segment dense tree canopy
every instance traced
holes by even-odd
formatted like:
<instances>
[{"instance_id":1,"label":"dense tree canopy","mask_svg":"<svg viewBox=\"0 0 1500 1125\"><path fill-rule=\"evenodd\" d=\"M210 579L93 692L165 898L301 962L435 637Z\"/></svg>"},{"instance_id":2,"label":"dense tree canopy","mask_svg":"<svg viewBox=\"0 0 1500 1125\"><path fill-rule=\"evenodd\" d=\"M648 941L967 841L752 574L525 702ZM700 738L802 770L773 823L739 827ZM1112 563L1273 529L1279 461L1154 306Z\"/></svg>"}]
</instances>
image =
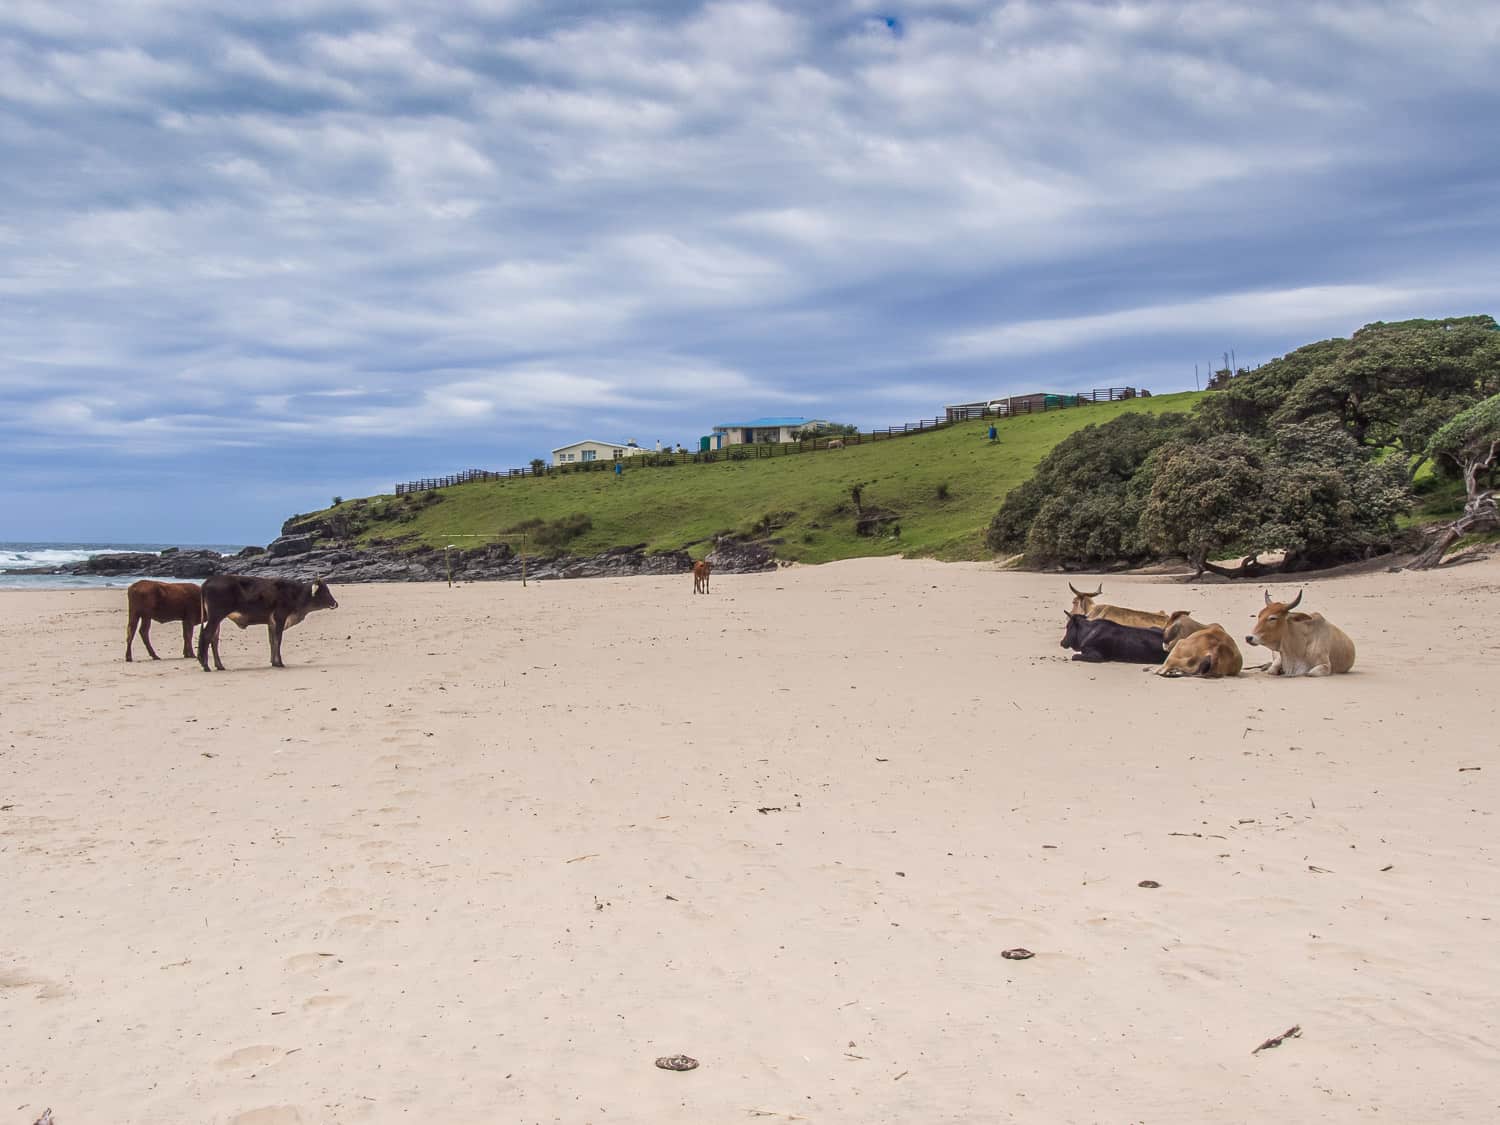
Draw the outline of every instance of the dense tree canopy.
<instances>
[{"instance_id":1,"label":"dense tree canopy","mask_svg":"<svg viewBox=\"0 0 1500 1125\"><path fill-rule=\"evenodd\" d=\"M1095 566L1182 555L1202 568L1215 556L1285 552L1287 567L1327 565L1388 548L1396 535L1396 518L1410 507L1409 481L1430 457L1455 474L1485 455L1482 473L1494 472L1500 434L1500 384L1500 330L1489 315L1369 324L1349 338L1313 343L1253 370L1221 380L1222 388L1201 402L1193 417L1130 415L1078 432L1057 446L1029 480L1011 492L989 529L988 542L997 551L1023 551L1034 565Z\"/></svg>"}]
</instances>

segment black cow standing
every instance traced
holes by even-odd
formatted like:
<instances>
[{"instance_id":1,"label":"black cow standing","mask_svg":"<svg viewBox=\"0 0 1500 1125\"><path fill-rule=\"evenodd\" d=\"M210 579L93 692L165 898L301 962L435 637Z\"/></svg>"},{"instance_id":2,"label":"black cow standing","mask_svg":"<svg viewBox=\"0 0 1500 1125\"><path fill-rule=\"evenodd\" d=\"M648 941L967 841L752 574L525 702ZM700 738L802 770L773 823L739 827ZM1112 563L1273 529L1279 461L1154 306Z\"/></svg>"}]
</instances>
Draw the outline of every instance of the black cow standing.
<instances>
[{"instance_id":1,"label":"black cow standing","mask_svg":"<svg viewBox=\"0 0 1500 1125\"><path fill-rule=\"evenodd\" d=\"M1095 662L1113 661L1146 664L1162 664L1166 656L1163 646L1163 630L1158 628L1142 628L1125 626L1103 618L1091 619L1082 614L1067 613L1068 624L1060 646L1077 650L1072 658L1076 661Z\"/></svg>"},{"instance_id":2,"label":"black cow standing","mask_svg":"<svg viewBox=\"0 0 1500 1125\"><path fill-rule=\"evenodd\" d=\"M197 653L202 669L209 672L208 651L212 648L215 669L223 671L218 645L220 625L227 618L242 628L263 624L268 627L272 667L284 667L281 656L281 641L285 630L297 624L315 610L337 608L338 604L326 582L320 580L310 584L287 579L221 575L208 578L202 585L204 621L199 635Z\"/></svg>"}]
</instances>

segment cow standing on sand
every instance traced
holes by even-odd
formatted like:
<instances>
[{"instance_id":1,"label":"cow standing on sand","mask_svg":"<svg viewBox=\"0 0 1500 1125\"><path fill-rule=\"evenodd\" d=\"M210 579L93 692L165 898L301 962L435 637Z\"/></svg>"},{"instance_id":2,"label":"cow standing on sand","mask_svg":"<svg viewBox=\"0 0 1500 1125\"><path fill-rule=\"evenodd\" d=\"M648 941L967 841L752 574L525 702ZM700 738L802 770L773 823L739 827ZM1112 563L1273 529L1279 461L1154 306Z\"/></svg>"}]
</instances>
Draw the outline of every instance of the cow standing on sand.
<instances>
[{"instance_id":1,"label":"cow standing on sand","mask_svg":"<svg viewBox=\"0 0 1500 1125\"><path fill-rule=\"evenodd\" d=\"M694 582L693 587L694 594L702 593L709 594L709 581L713 565L711 561L705 559L694 563L692 570Z\"/></svg>"},{"instance_id":2,"label":"cow standing on sand","mask_svg":"<svg viewBox=\"0 0 1500 1125\"><path fill-rule=\"evenodd\" d=\"M226 617L241 628L263 624L268 628L272 667L284 667L281 656L281 642L285 630L301 622L308 614L317 610L337 608L338 604L326 582L322 580L309 584L286 579L222 575L208 578L202 586L203 624L199 637L197 655L204 671L209 671L208 652L212 648L215 670L224 671L219 654L219 630Z\"/></svg>"},{"instance_id":3,"label":"cow standing on sand","mask_svg":"<svg viewBox=\"0 0 1500 1125\"><path fill-rule=\"evenodd\" d=\"M183 630L183 656L190 659L194 656L191 633L203 618L200 588L196 583L168 583L144 579L132 583L127 590L128 612L126 662L133 662L132 645L137 630L152 660L160 659L151 644L149 633L151 623L181 622Z\"/></svg>"},{"instance_id":4,"label":"cow standing on sand","mask_svg":"<svg viewBox=\"0 0 1500 1125\"><path fill-rule=\"evenodd\" d=\"M1075 595L1069 613L1084 615L1092 620L1101 619L1111 620L1130 627L1164 629L1170 620L1165 612L1143 611L1101 603L1094 600L1102 594L1102 584L1092 593L1080 591L1069 582L1069 589Z\"/></svg>"},{"instance_id":5,"label":"cow standing on sand","mask_svg":"<svg viewBox=\"0 0 1500 1125\"><path fill-rule=\"evenodd\" d=\"M1265 593L1265 606L1259 614L1253 632L1245 638L1250 645L1269 647L1273 652L1272 660L1265 666L1272 675L1301 676L1324 676L1349 672L1355 661L1355 648L1351 639L1321 615L1292 612L1302 601L1301 591L1291 603L1272 602L1268 589Z\"/></svg>"}]
</instances>

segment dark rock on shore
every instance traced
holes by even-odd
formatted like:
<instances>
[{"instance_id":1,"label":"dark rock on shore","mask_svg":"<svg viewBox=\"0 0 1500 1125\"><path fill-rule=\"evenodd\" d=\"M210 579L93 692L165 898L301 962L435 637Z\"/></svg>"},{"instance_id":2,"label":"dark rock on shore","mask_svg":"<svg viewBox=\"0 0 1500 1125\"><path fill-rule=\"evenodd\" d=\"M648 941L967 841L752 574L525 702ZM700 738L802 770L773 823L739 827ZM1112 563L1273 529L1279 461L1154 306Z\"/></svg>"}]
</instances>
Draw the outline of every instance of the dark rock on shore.
<instances>
[{"instance_id":1,"label":"dark rock on shore","mask_svg":"<svg viewBox=\"0 0 1500 1125\"><path fill-rule=\"evenodd\" d=\"M137 552L99 555L75 564L10 572L111 576L144 575L167 578L203 578L222 573L312 581L320 579L336 582L398 582L447 581L450 569L454 582L520 580L523 560L508 543L448 551L394 540L366 547L318 546L311 535L283 535L266 548L247 548L228 556L205 550L168 549L160 554ZM691 572L692 560L686 549L648 553L643 544L612 548L594 556L561 555L544 558L530 556L524 561L527 580L683 574ZM774 541L719 540L709 557L721 573L746 573L775 569Z\"/></svg>"}]
</instances>

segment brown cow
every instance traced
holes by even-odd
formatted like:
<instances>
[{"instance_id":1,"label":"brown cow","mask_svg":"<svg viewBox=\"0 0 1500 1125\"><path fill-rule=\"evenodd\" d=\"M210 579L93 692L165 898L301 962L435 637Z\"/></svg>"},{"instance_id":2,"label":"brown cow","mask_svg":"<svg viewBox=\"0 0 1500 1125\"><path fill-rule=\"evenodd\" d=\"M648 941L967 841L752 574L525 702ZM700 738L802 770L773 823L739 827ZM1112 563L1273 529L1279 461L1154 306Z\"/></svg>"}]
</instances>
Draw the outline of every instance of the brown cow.
<instances>
[{"instance_id":1,"label":"brown cow","mask_svg":"<svg viewBox=\"0 0 1500 1125\"><path fill-rule=\"evenodd\" d=\"M132 645L137 630L151 658L160 659L151 644L149 631L152 621L162 623L181 621L183 630L183 656L191 659L194 655L192 641L193 628L203 620L200 586L193 583L168 583L144 579L132 583L127 590L128 612L126 662L133 662Z\"/></svg>"},{"instance_id":2,"label":"brown cow","mask_svg":"<svg viewBox=\"0 0 1500 1125\"><path fill-rule=\"evenodd\" d=\"M1265 606L1259 614L1253 632L1245 638L1250 645L1264 645L1273 651L1272 661L1266 666L1272 675L1316 677L1349 672L1355 661L1355 648L1351 639L1321 615L1292 612L1302 601L1301 591L1291 603L1272 602L1268 589L1265 593Z\"/></svg>"},{"instance_id":3,"label":"brown cow","mask_svg":"<svg viewBox=\"0 0 1500 1125\"><path fill-rule=\"evenodd\" d=\"M1092 593L1080 591L1069 582L1074 598L1069 614L1083 614L1091 620L1105 619L1134 628L1153 628L1164 629L1168 623L1168 615L1164 612L1143 611L1100 603L1094 600L1102 594L1102 584Z\"/></svg>"},{"instance_id":4,"label":"brown cow","mask_svg":"<svg viewBox=\"0 0 1500 1125\"><path fill-rule=\"evenodd\" d=\"M212 648L215 669L223 671L218 645L221 623L227 618L241 628L263 624L268 627L272 667L282 667L281 644L284 631L302 621L308 614L317 610L337 608L338 604L325 581L319 580L310 584L282 578L258 578L235 575L218 575L205 580L202 589L204 623L199 635L197 655L204 671L209 671L208 652Z\"/></svg>"},{"instance_id":5,"label":"brown cow","mask_svg":"<svg viewBox=\"0 0 1500 1125\"><path fill-rule=\"evenodd\" d=\"M694 563L692 570L694 580L693 589L694 594L702 593L709 594L709 581L713 565L711 561L705 559Z\"/></svg>"},{"instance_id":6,"label":"brown cow","mask_svg":"<svg viewBox=\"0 0 1500 1125\"><path fill-rule=\"evenodd\" d=\"M1177 641L1185 638L1207 627L1190 617L1190 611L1179 611L1171 612L1164 628L1163 645L1164 649L1170 652L1173 646Z\"/></svg>"},{"instance_id":7,"label":"brown cow","mask_svg":"<svg viewBox=\"0 0 1500 1125\"><path fill-rule=\"evenodd\" d=\"M1170 654L1157 674L1168 677L1195 676L1213 678L1238 676L1243 666L1243 659L1237 646L1228 633L1218 623L1185 632L1186 626L1192 620L1184 613L1173 622L1180 627L1175 634L1170 631L1164 634L1163 646Z\"/></svg>"}]
</instances>

